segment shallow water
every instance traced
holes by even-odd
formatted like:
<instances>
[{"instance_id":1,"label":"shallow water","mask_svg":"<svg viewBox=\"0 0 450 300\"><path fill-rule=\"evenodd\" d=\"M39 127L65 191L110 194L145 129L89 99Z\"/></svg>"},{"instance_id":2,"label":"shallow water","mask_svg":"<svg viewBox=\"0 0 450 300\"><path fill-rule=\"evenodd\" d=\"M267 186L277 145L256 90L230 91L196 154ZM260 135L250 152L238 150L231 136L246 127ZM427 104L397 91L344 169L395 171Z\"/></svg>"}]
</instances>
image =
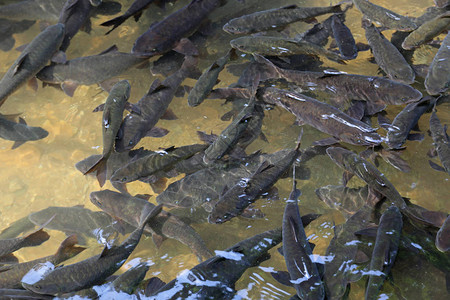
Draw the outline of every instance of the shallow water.
<instances>
[{"instance_id":1,"label":"shallow water","mask_svg":"<svg viewBox=\"0 0 450 300\"><path fill-rule=\"evenodd\" d=\"M29 142L11 151L12 142L0 139L0 163L3 170L0 174L1 205L0 212L0 229L33 212L52 206L69 206L82 205L93 210L99 210L89 202L89 193L100 189L96 178L84 176L74 168L75 163L93 154L102 154L101 113L92 113L93 109L105 101L107 94L94 85L79 87L72 98L57 89L40 86L37 92L24 86L8 98L1 110L2 114L20 113L29 125L43 127L50 135L42 140ZM403 197L409 197L412 202L428 209L450 212L450 190L448 174L434 170L429 166L427 152L432 146L432 139L428 134L430 113L426 113L419 121L419 126L426 138L422 141L407 141L402 156L411 166L411 173L402 173L380 159L379 169L394 185ZM221 121L219 117L231 109L232 105L221 100L207 100L196 108L188 107L186 96L173 99L170 107L179 118L172 121L161 120L157 126L167 128L171 132L163 138L143 138L137 146L153 150L170 147L198 143L197 130L219 134L229 123ZM340 184L342 170L327 157L321 156L306 163L311 170L311 178L297 182L302 192L300 199L301 215L313 212L323 214L307 228L307 235L316 246L314 253L323 255L333 235L333 225L345 222L340 213L330 209L315 196L315 189L328 184ZM98 25L112 17L102 16L92 20L92 31L90 35L80 31L73 39L67 53L68 59L98 53L114 44L123 52L130 51L135 39L147 29L149 25L171 12L187 4L187 0L180 0L173 4L169 4L165 11L153 5L145 11L138 23L131 18L110 34L103 35L109 29ZM204 224L192 224L211 250L222 250L247 237L280 226L286 198L292 185L292 179L280 179L276 185L280 194L280 201L260 199L255 204L267 215L262 220L249 220L238 218L221 225ZM195 266L198 262L189 248L174 240L166 240L158 250L150 239L144 237L130 259L140 257L153 263L146 278L157 275L164 281L169 282L181 271ZM393 281L406 299L443 299L447 293L444 274L426 262L420 265L403 262L393 268ZM262 263L260 267L250 268L235 285L241 297L253 299L288 299L296 290L277 283L269 273L269 269L286 270L283 257L271 249L272 258ZM263 131L270 143L257 140L249 146L247 153L260 149L268 153L293 147L302 128L292 125L295 117L280 108L265 112ZM246 0L244 4L231 0L227 5L213 12L211 19L214 24L241 15L243 10L251 12L290 4L294 1L268 1ZM216 59L224 55L229 49L228 42L236 36L217 30L207 41L199 61L199 68L203 70ZM130 81L132 87L130 101L137 102L147 91L154 79L163 77L151 75L148 68L130 70L119 77ZM361 75L378 75L378 67L369 61L371 53L361 51L356 59L343 66L325 59L323 66ZM418 17L434 2L430 0L373 1L403 15ZM22 262L54 253L64 237L60 232L48 230L52 239L38 247L23 249L16 253ZM360 20L361 14L355 7L347 12L346 24L351 30L357 42L366 42ZM429 64L438 49L424 44L414 55L415 62ZM314 141L328 136L305 124L301 148L306 148ZM148 185L141 182L133 182L127 186L131 194L151 194L150 202L155 203L156 195ZM0 75L4 74L17 57L19 52L13 50L0 53ZM41 30L38 23L25 32L15 36L17 46L27 43ZM360 299L364 293L365 280L361 280L351 286L350 299ZM443 124L450 124L449 102L439 105L437 114ZM220 74L218 87L225 87L237 81L236 77L225 70ZM393 284L387 281L382 291L383 299L398 299ZM99 253L101 246L92 241L91 248L78 256L77 260ZM329 1L299 1L302 6L327 6ZM392 105L386 109L391 120L404 107ZM302 32L314 24L296 23L291 32ZM426 94L422 78L417 78L413 86ZM130 1L122 1L122 12L131 5ZM192 86L196 81L188 79L182 84ZM243 55L236 63L246 62L248 57ZM352 185L361 185L360 181L352 179ZM103 189L115 189L107 182ZM352 146L352 150L361 151L365 148ZM393 30L383 32L389 38ZM317 17L319 21L326 20L326 16ZM379 129L379 133L384 136L386 131Z\"/></svg>"}]
</instances>

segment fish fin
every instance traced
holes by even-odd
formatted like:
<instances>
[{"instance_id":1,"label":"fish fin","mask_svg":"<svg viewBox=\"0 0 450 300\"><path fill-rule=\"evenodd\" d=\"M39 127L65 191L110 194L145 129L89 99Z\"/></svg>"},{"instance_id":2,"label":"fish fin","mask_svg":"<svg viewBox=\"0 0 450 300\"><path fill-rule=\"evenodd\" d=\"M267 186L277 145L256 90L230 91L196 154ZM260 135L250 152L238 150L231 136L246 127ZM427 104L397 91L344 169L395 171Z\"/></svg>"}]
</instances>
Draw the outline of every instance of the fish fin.
<instances>
[{"instance_id":1,"label":"fish fin","mask_svg":"<svg viewBox=\"0 0 450 300\"><path fill-rule=\"evenodd\" d=\"M18 121L19 119L19 124L27 125L26 121L22 118L20 116L19 118Z\"/></svg>"},{"instance_id":2,"label":"fish fin","mask_svg":"<svg viewBox=\"0 0 450 300\"><path fill-rule=\"evenodd\" d=\"M99 105L91 112L95 112L104 111L105 103L103 103Z\"/></svg>"},{"instance_id":3,"label":"fish fin","mask_svg":"<svg viewBox=\"0 0 450 300\"><path fill-rule=\"evenodd\" d=\"M141 110L139 105L138 104L134 104L129 102L126 102L125 107L125 109L138 115L141 115Z\"/></svg>"},{"instance_id":4,"label":"fish fin","mask_svg":"<svg viewBox=\"0 0 450 300\"><path fill-rule=\"evenodd\" d=\"M99 161L98 161L88 170L83 174L86 175L95 171L97 171L96 176L98 180L101 187L103 186L106 180L107 162L107 157L102 156Z\"/></svg>"},{"instance_id":5,"label":"fish fin","mask_svg":"<svg viewBox=\"0 0 450 300\"><path fill-rule=\"evenodd\" d=\"M160 248L162 244L165 239L163 236L155 233L153 233L152 236L152 240L158 250Z\"/></svg>"},{"instance_id":6,"label":"fish fin","mask_svg":"<svg viewBox=\"0 0 450 300\"><path fill-rule=\"evenodd\" d=\"M73 97L75 91L78 87L78 84L72 81L64 81L61 85L61 87L65 94L69 96L69 97Z\"/></svg>"},{"instance_id":7,"label":"fish fin","mask_svg":"<svg viewBox=\"0 0 450 300\"><path fill-rule=\"evenodd\" d=\"M266 136L263 132L260 132L259 137L261 140L267 143L269 143L269 142Z\"/></svg>"},{"instance_id":8,"label":"fish fin","mask_svg":"<svg viewBox=\"0 0 450 300\"><path fill-rule=\"evenodd\" d=\"M101 23L100 26L104 26L106 27L113 26L110 30L105 33L105 35L107 35L113 31L113 30L119 26L129 18L127 17L122 15L120 16L105 22Z\"/></svg>"},{"instance_id":9,"label":"fish fin","mask_svg":"<svg viewBox=\"0 0 450 300\"><path fill-rule=\"evenodd\" d=\"M181 69L186 77L197 80L202 74L202 72L197 68L198 60L196 57L192 56L186 56L181 67Z\"/></svg>"},{"instance_id":10,"label":"fish fin","mask_svg":"<svg viewBox=\"0 0 450 300\"><path fill-rule=\"evenodd\" d=\"M343 186L346 186L347 184L354 175L354 174L348 171L344 171L343 174L342 178L343 184Z\"/></svg>"},{"instance_id":11,"label":"fish fin","mask_svg":"<svg viewBox=\"0 0 450 300\"><path fill-rule=\"evenodd\" d=\"M149 206L146 206L141 214L141 221L139 227L143 227L149 223L150 222L160 213L161 213L163 206L163 204L159 204L159 205L153 207ZM148 213L146 212L149 210L150 210Z\"/></svg>"},{"instance_id":12,"label":"fish fin","mask_svg":"<svg viewBox=\"0 0 450 300\"><path fill-rule=\"evenodd\" d=\"M17 122L15 121L17 117L18 117L23 113L18 113L16 114L2 115L0 114L1 117L12 122Z\"/></svg>"},{"instance_id":13,"label":"fish fin","mask_svg":"<svg viewBox=\"0 0 450 300\"><path fill-rule=\"evenodd\" d=\"M147 201L150 199L151 195L147 194L137 194L133 196L135 197L146 200Z\"/></svg>"},{"instance_id":14,"label":"fish fin","mask_svg":"<svg viewBox=\"0 0 450 300\"><path fill-rule=\"evenodd\" d=\"M75 246L78 242L77 234L73 234L68 237L62 242L57 251L55 254L55 258L56 264L57 264L68 259L73 257L85 250L87 248L83 247Z\"/></svg>"},{"instance_id":15,"label":"fish fin","mask_svg":"<svg viewBox=\"0 0 450 300\"><path fill-rule=\"evenodd\" d=\"M160 119L167 120L174 120L178 119L178 118L174 112L172 110L168 108L165 112L161 117Z\"/></svg>"},{"instance_id":16,"label":"fish fin","mask_svg":"<svg viewBox=\"0 0 450 300\"><path fill-rule=\"evenodd\" d=\"M364 116L366 106L365 101L352 101L352 104L349 109L348 109L344 112L346 113L353 118L359 120L361 120Z\"/></svg>"},{"instance_id":17,"label":"fish fin","mask_svg":"<svg viewBox=\"0 0 450 300\"><path fill-rule=\"evenodd\" d=\"M294 121L293 125L298 126L302 126L306 124L304 121L298 118Z\"/></svg>"},{"instance_id":18,"label":"fish fin","mask_svg":"<svg viewBox=\"0 0 450 300\"><path fill-rule=\"evenodd\" d=\"M324 146L328 146L332 145L337 144L341 141L340 140L334 137L329 137L331 138L326 138L319 140L313 142L312 145Z\"/></svg>"},{"instance_id":19,"label":"fish fin","mask_svg":"<svg viewBox=\"0 0 450 300\"><path fill-rule=\"evenodd\" d=\"M221 120L223 121L227 121L231 120L232 117L235 116L236 112L233 110L230 111L221 116Z\"/></svg>"},{"instance_id":20,"label":"fish fin","mask_svg":"<svg viewBox=\"0 0 450 300\"><path fill-rule=\"evenodd\" d=\"M171 88L162 84L160 84L157 86L149 93L147 94L154 94L159 92L165 89L169 89Z\"/></svg>"},{"instance_id":21,"label":"fish fin","mask_svg":"<svg viewBox=\"0 0 450 300\"><path fill-rule=\"evenodd\" d=\"M52 56L51 61L58 64L65 64L67 62L67 58L65 52L61 51L58 51Z\"/></svg>"},{"instance_id":22,"label":"fish fin","mask_svg":"<svg viewBox=\"0 0 450 300\"><path fill-rule=\"evenodd\" d=\"M127 234L126 233L126 228L125 230L126 224L123 220L116 217L113 217L114 220L112 224L112 228L118 232L119 233L123 235Z\"/></svg>"},{"instance_id":23,"label":"fish fin","mask_svg":"<svg viewBox=\"0 0 450 300\"><path fill-rule=\"evenodd\" d=\"M167 185L167 178L160 178L156 181L149 184L154 192L159 194L163 192L165 189Z\"/></svg>"},{"instance_id":24,"label":"fish fin","mask_svg":"<svg viewBox=\"0 0 450 300\"><path fill-rule=\"evenodd\" d=\"M278 249L277 247L277 251L278 251L280 255L284 256L283 248L281 245Z\"/></svg>"},{"instance_id":25,"label":"fish fin","mask_svg":"<svg viewBox=\"0 0 450 300\"><path fill-rule=\"evenodd\" d=\"M390 151L383 149L380 152L380 154L383 159L384 160L395 168L403 172L408 172L412 171L410 166L406 161L401 158L399 153L398 152Z\"/></svg>"},{"instance_id":26,"label":"fish fin","mask_svg":"<svg viewBox=\"0 0 450 300\"><path fill-rule=\"evenodd\" d=\"M114 254L118 247L114 245L110 246L107 244L105 244L103 249L98 259L106 257L110 255Z\"/></svg>"},{"instance_id":27,"label":"fish fin","mask_svg":"<svg viewBox=\"0 0 450 300\"><path fill-rule=\"evenodd\" d=\"M15 48L15 50L19 52L23 52L24 49L25 51L25 49L28 45L28 43L27 43L25 44L24 44Z\"/></svg>"},{"instance_id":28,"label":"fish fin","mask_svg":"<svg viewBox=\"0 0 450 300\"><path fill-rule=\"evenodd\" d=\"M197 48L190 40L186 38L182 38L173 49L175 51L184 55L189 56L198 56L199 54L199 52Z\"/></svg>"},{"instance_id":29,"label":"fish fin","mask_svg":"<svg viewBox=\"0 0 450 300\"><path fill-rule=\"evenodd\" d=\"M154 294L160 289L164 286L166 285L166 283L157 277L153 277L149 279L145 287L144 293L146 297L152 296Z\"/></svg>"},{"instance_id":30,"label":"fish fin","mask_svg":"<svg viewBox=\"0 0 450 300\"><path fill-rule=\"evenodd\" d=\"M174 94L174 96L179 98L180 97L184 97L184 96L186 92L185 87L183 86L179 86L176 90Z\"/></svg>"},{"instance_id":31,"label":"fish fin","mask_svg":"<svg viewBox=\"0 0 450 300\"><path fill-rule=\"evenodd\" d=\"M152 83L147 93L148 94L154 93L153 92L157 87L161 85L161 83L160 79L155 79Z\"/></svg>"},{"instance_id":32,"label":"fish fin","mask_svg":"<svg viewBox=\"0 0 450 300\"><path fill-rule=\"evenodd\" d=\"M19 262L18 258L11 253L10 253L0 257L0 264L14 264L19 263ZM0 273L8 270L12 267L8 266L1 266L0 269Z\"/></svg>"},{"instance_id":33,"label":"fish fin","mask_svg":"<svg viewBox=\"0 0 450 300\"><path fill-rule=\"evenodd\" d=\"M141 17L143 12L141 11L140 11L134 15L133 18L135 21L136 22L138 22L140 18Z\"/></svg>"},{"instance_id":34,"label":"fish fin","mask_svg":"<svg viewBox=\"0 0 450 300\"><path fill-rule=\"evenodd\" d=\"M13 72L13 76L18 72L20 71L23 66L24 63L28 56L28 54L27 54L20 58L20 59L15 66Z\"/></svg>"},{"instance_id":35,"label":"fish fin","mask_svg":"<svg viewBox=\"0 0 450 300\"><path fill-rule=\"evenodd\" d=\"M272 272L270 273L275 280L280 283L284 285L292 287L294 285L291 283L291 279L289 273L286 271L279 271L275 272Z\"/></svg>"},{"instance_id":36,"label":"fish fin","mask_svg":"<svg viewBox=\"0 0 450 300\"><path fill-rule=\"evenodd\" d=\"M168 134L170 132L166 129L165 129L158 127L154 127L152 128L146 132L145 136L150 137L162 137Z\"/></svg>"},{"instance_id":37,"label":"fish fin","mask_svg":"<svg viewBox=\"0 0 450 300\"><path fill-rule=\"evenodd\" d=\"M228 53L229 57L229 60L232 61L238 60L240 58L236 51L236 49L232 48L231 48Z\"/></svg>"},{"instance_id":38,"label":"fish fin","mask_svg":"<svg viewBox=\"0 0 450 300\"><path fill-rule=\"evenodd\" d=\"M96 55L101 55L109 53L118 52L118 47L115 45L113 45L111 46L98 54Z\"/></svg>"},{"instance_id":39,"label":"fish fin","mask_svg":"<svg viewBox=\"0 0 450 300\"><path fill-rule=\"evenodd\" d=\"M321 214L306 214L308 215L303 215L301 218L303 226L304 227L306 227L312 222L321 216Z\"/></svg>"},{"instance_id":40,"label":"fish fin","mask_svg":"<svg viewBox=\"0 0 450 300\"><path fill-rule=\"evenodd\" d=\"M36 77L32 77L32 78L28 80L27 85L29 87L34 91L37 91L38 89L38 83Z\"/></svg>"},{"instance_id":41,"label":"fish fin","mask_svg":"<svg viewBox=\"0 0 450 300\"><path fill-rule=\"evenodd\" d=\"M410 133L409 135L408 133L407 139L413 141L422 141L424 138L424 134L420 133Z\"/></svg>"},{"instance_id":42,"label":"fish fin","mask_svg":"<svg viewBox=\"0 0 450 300\"><path fill-rule=\"evenodd\" d=\"M88 34L90 34L92 30L92 24L90 18L87 18L83 25L80 28L80 30Z\"/></svg>"},{"instance_id":43,"label":"fish fin","mask_svg":"<svg viewBox=\"0 0 450 300\"><path fill-rule=\"evenodd\" d=\"M111 78L106 80L105 80L99 83L98 84L102 90L108 92L109 94L112 88L119 80L118 78Z\"/></svg>"},{"instance_id":44,"label":"fish fin","mask_svg":"<svg viewBox=\"0 0 450 300\"><path fill-rule=\"evenodd\" d=\"M441 171L446 172L445 168L444 168L441 166L435 163L430 160L429 161L429 165L434 169L438 171Z\"/></svg>"},{"instance_id":45,"label":"fish fin","mask_svg":"<svg viewBox=\"0 0 450 300\"><path fill-rule=\"evenodd\" d=\"M208 134L202 131L197 131L197 134L202 142L204 142L208 144L212 144L217 138L217 135L210 133L212 134Z\"/></svg>"},{"instance_id":46,"label":"fish fin","mask_svg":"<svg viewBox=\"0 0 450 300\"><path fill-rule=\"evenodd\" d=\"M17 148L24 144L26 141L15 141L12 146L11 148L12 150Z\"/></svg>"},{"instance_id":47,"label":"fish fin","mask_svg":"<svg viewBox=\"0 0 450 300\"><path fill-rule=\"evenodd\" d=\"M367 228L354 232L355 235L360 236L376 237L378 228L378 226L374 225L372 226Z\"/></svg>"},{"instance_id":48,"label":"fish fin","mask_svg":"<svg viewBox=\"0 0 450 300\"><path fill-rule=\"evenodd\" d=\"M44 242L48 240L50 237L48 233L43 230L43 228L40 229L26 236L22 242L21 245L23 245L22 247L36 246L40 245Z\"/></svg>"},{"instance_id":49,"label":"fish fin","mask_svg":"<svg viewBox=\"0 0 450 300\"><path fill-rule=\"evenodd\" d=\"M365 263L369 261L370 260L369 256L366 255L363 251L359 250L357 250L355 257L354 262L358 264L363 263Z\"/></svg>"}]
</instances>

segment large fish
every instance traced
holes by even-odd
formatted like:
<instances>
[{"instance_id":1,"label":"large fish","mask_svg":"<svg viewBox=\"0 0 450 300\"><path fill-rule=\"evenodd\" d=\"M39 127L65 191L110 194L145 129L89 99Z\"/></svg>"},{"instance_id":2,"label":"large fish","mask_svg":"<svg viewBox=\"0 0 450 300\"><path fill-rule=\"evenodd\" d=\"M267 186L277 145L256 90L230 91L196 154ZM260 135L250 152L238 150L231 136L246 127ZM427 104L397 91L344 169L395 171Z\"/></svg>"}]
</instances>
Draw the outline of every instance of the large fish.
<instances>
[{"instance_id":1,"label":"large fish","mask_svg":"<svg viewBox=\"0 0 450 300\"><path fill-rule=\"evenodd\" d=\"M161 211L161 206L153 208L150 212L148 210L141 213L145 216L137 229L132 232L120 245L109 248L106 246L101 254L95 256L73 264L60 267L50 271L39 277L33 275L33 270L26 274L22 280L23 287L36 293L54 295L66 293L84 289L100 283L109 276L116 272L123 264L138 244L146 224L152 221L157 214Z\"/></svg>"},{"instance_id":2,"label":"large fish","mask_svg":"<svg viewBox=\"0 0 450 300\"><path fill-rule=\"evenodd\" d=\"M366 290L365 299L378 299L378 295L385 279L389 274L392 267L395 261L399 246L401 233L403 225L402 219L402 215L396 206L391 206L385 211L381 217L378 229L369 269L370 274Z\"/></svg>"},{"instance_id":3,"label":"large fish","mask_svg":"<svg viewBox=\"0 0 450 300\"><path fill-rule=\"evenodd\" d=\"M329 147L326 151L330 157L338 166L351 173L356 175L368 184L370 188L375 190L387 197L391 204L396 206L402 210L406 208L405 202L399 193L388 179L377 168L361 157L353 152L339 147Z\"/></svg>"},{"instance_id":4,"label":"large fish","mask_svg":"<svg viewBox=\"0 0 450 300\"><path fill-rule=\"evenodd\" d=\"M90 85L102 82L106 80L121 74L130 68L146 62L149 57L143 57L128 53L119 52L115 45L97 55L81 57L70 60L63 64L55 64L45 67L37 74L37 78L45 83L60 85L62 89L67 95L72 96L79 85Z\"/></svg>"},{"instance_id":5,"label":"large fish","mask_svg":"<svg viewBox=\"0 0 450 300\"><path fill-rule=\"evenodd\" d=\"M274 56L289 56L303 54L317 56L322 56L339 63L343 63L343 60L340 55L335 53L315 44L302 40L296 40L279 37L263 36L244 36L230 41L230 45L234 48L239 50L244 53Z\"/></svg>"},{"instance_id":6,"label":"large fish","mask_svg":"<svg viewBox=\"0 0 450 300\"><path fill-rule=\"evenodd\" d=\"M48 136L48 132L40 127L32 127L27 125L24 119L19 118L19 123L9 120L16 116L8 116L0 114L0 138L8 140L14 141L12 148L13 149L18 147L24 143L30 141L42 139Z\"/></svg>"},{"instance_id":7,"label":"large fish","mask_svg":"<svg viewBox=\"0 0 450 300\"><path fill-rule=\"evenodd\" d=\"M334 107L307 96L293 92L270 87L258 90L258 98L267 103L279 105L295 115L300 123L307 124L321 131L331 135L337 139L355 145L364 145L371 146L380 144L382 141L381 137L376 133L376 130L365 123L351 117Z\"/></svg>"},{"instance_id":8,"label":"large fish","mask_svg":"<svg viewBox=\"0 0 450 300\"><path fill-rule=\"evenodd\" d=\"M279 8L255 12L247 15L232 19L223 26L224 31L235 34L251 33L277 29L277 28L284 27L289 24L294 22L307 20L324 14L333 13L337 13L345 11L342 8L343 3L332 6L324 7L299 7L296 5L291 5Z\"/></svg>"},{"instance_id":9,"label":"large fish","mask_svg":"<svg viewBox=\"0 0 450 300\"><path fill-rule=\"evenodd\" d=\"M432 168L438 169L442 171L446 171L450 175L450 139L446 131L447 127L442 125L436 114L436 108L433 109L430 119L430 128L431 136L433 140L436 151L441 162L444 168L437 168L439 167L432 164Z\"/></svg>"},{"instance_id":10,"label":"large fish","mask_svg":"<svg viewBox=\"0 0 450 300\"><path fill-rule=\"evenodd\" d=\"M62 9L58 22L65 25L65 30L64 39L59 50L66 51L70 44L71 40L79 30L81 28L84 26L85 31L89 32L91 24L89 19L92 6L90 0L68 0Z\"/></svg>"},{"instance_id":11,"label":"large fish","mask_svg":"<svg viewBox=\"0 0 450 300\"><path fill-rule=\"evenodd\" d=\"M429 68L429 70L424 83L426 88L427 92L432 95L436 95L445 92L450 86L450 61L448 58L450 55L450 34L447 34L442 43Z\"/></svg>"},{"instance_id":12,"label":"large fish","mask_svg":"<svg viewBox=\"0 0 450 300\"><path fill-rule=\"evenodd\" d=\"M415 77L415 73L398 49L387 39L384 36L375 25L366 19L363 19L362 24L365 31L365 35L376 62L381 69L393 80L399 81L406 84L410 84L414 82Z\"/></svg>"},{"instance_id":13,"label":"large fish","mask_svg":"<svg viewBox=\"0 0 450 300\"><path fill-rule=\"evenodd\" d=\"M319 72L299 71L283 69L276 66L270 61L261 56L255 56L257 61L266 65L271 69L271 73L274 78L282 78L294 83L311 92L320 91L326 92L339 103L344 102L348 102L351 100L358 100L367 101L368 114L373 114L383 109L387 104L392 105L399 105L416 101L422 97L422 93L408 85L404 84L381 77L358 75L342 73Z\"/></svg>"},{"instance_id":14,"label":"large fish","mask_svg":"<svg viewBox=\"0 0 450 300\"><path fill-rule=\"evenodd\" d=\"M158 248L164 239L169 238L175 239L190 247L200 261L211 257L211 254L205 245L203 240L194 229L175 216L162 210L159 215L154 218L153 222L145 226L144 230L152 234L152 238ZM156 206L143 199L122 194L108 190L102 191L92 192L90 195L91 202L112 216L120 219L135 227L139 226L139 222L140 212L147 208L152 208Z\"/></svg>"},{"instance_id":15,"label":"large fish","mask_svg":"<svg viewBox=\"0 0 450 300\"><path fill-rule=\"evenodd\" d=\"M324 286L321 280L316 264L311 261L312 252L304 229L300 215L297 201L301 193L296 187L296 181L294 181L293 189L288 199L283 216L282 234L283 246L283 252L290 278L297 292L297 296L301 299L324 299L325 295Z\"/></svg>"},{"instance_id":16,"label":"large fish","mask_svg":"<svg viewBox=\"0 0 450 300\"><path fill-rule=\"evenodd\" d=\"M282 238L281 229L278 229L265 232L249 238L223 251L216 251L216 255L188 271L183 273L151 295L149 299L232 299L236 293L235 286L236 282L249 267L257 266L263 261L267 260L270 256L267 251L281 242Z\"/></svg>"},{"instance_id":17,"label":"large fish","mask_svg":"<svg viewBox=\"0 0 450 300\"><path fill-rule=\"evenodd\" d=\"M41 258L35 260L13 265L5 266L0 266L0 288L18 289L22 288L20 281L27 272L36 265L42 263L50 262L55 265L59 265L60 263L73 257L86 249L83 247L79 247L75 246L77 239L76 235L71 235L63 241L57 251L54 255Z\"/></svg>"},{"instance_id":18,"label":"large fish","mask_svg":"<svg viewBox=\"0 0 450 300\"><path fill-rule=\"evenodd\" d=\"M355 42L354 38L350 30L344 23L342 19L344 19L340 16L345 14L334 14L331 18L331 26L332 32L338 46L340 52L343 59L355 59L358 54L358 49Z\"/></svg>"},{"instance_id":19,"label":"large fish","mask_svg":"<svg viewBox=\"0 0 450 300\"><path fill-rule=\"evenodd\" d=\"M102 156L99 161L94 164L89 170L84 173L85 175L92 172L96 171L100 186L103 186L106 180L106 163L109 157L114 150L115 141L122 122L123 114L126 104L130 95L131 86L127 80L122 80L114 85L109 94L104 105L103 111L102 124L103 146Z\"/></svg>"},{"instance_id":20,"label":"large fish","mask_svg":"<svg viewBox=\"0 0 450 300\"><path fill-rule=\"evenodd\" d=\"M374 4L366 0L352 0L355 5L362 13L364 15L373 22L376 22L387 28L392 29L407 31L413 30L417 28L417 26L412 18L400 15L392 11L380 6Z\"/></svg>"},{"instance_id":21,"label":"large fish","mask_svg":"<svg viewBox=\"0 0 450 300\"><path fill-rule=\"evenodd\" d=\"M57 51L61 44L64 37L64 25L59 23L48 27L33 39L26 47L0 81L0 106L4 103L7 97L36 75L48 62Z\"/></svg>"},{"instance_id":22,"label":"large fish","mask_svg":"<svg viewBox=\"0 0 450 300\"><path fill-rule=\"evenodd\" d=\"M183 43L179 41L193 34L212 11L224 3L224 0L192 0L188 5L171 14L162 20L150 26L150 28L137 39L134 44L132 50L133 53L144 53L147 55L155 55L167 52L175 48L179 52L189 53L193 51L182 49Z\"/></svg>"}]
</instances>

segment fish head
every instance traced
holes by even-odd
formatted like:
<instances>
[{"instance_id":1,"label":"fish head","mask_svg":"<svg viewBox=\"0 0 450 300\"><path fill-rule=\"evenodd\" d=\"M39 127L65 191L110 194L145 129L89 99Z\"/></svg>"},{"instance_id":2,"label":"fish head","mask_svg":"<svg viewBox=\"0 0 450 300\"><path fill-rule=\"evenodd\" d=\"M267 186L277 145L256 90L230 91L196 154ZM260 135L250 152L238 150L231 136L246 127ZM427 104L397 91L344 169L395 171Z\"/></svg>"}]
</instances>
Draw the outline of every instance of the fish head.
<instances>
[{"instance_id":1,"label":"fish head","mask_svg":"<svg viewBox=\"0 0 450 300\"><path fill-rule=\"evenodd\" d=\"M341 167L345 167L345 154L349 151L345 149L340 147L330 147L326 149L326 151L328 155L335 163Z\"/></svg>"},{"instance_id":2,"label":"fish head","mask_svg":"<svg viewBox=\"0 0 450 300\"><path fill-rule=\"evenodd\" d=\"M90 0L91 5L95 7L99 6L102 2L102 0Z\"/></svg>"},{"instance_id":3,"label":"fish head","mask_svg":"<svg viewBox=\"0 0 450 300\"><path fill-rule=\"evenodd\" d=\"M61 290L59 286L55 283L45 283L45 285L42 285L42 284L38 282L34 284L27 284L22 282L22 286L26 289L35 293L39 294L54 295L58 294Z\"/></svg>"},{"instance_id":4,"label":"fish head","mask_svg":"<svg viewBox=\"0 0 450 300\"><path fill-rule=\"evenodd\" d=\"M381 100L387 104L399 105L416 101L420 100L422 97L422 93L409 85L394 81L386 78L378 77L371 77L371 84L375 90L379 92L377 94Z\"/></svg>"},{"instance_id":5,"label":"fish head","mask_svg":"<svg viewBox=\"0 0 450 300\"><path fill-rule=\"evenodd\" d=\"M237 24L232 20L231 20L223 26L223 30L228 33L232 34L236 34L245 33L241 31L240 32L239 28L238 24Z\"/></svg>"},{"instance_id":6,"label":"fish head","mask_svg":"<svg viewBox=\"0 0 450 300\"><path fill-rule=\"evenodd\" d=\"M124 183L132 182L133 181L138 179L137 176L132 176L134 175L129 173L127 168L122 168L117 170L113 173L113 174L110 179L111 182Z\"/></svg>"},{"instance_id":7,"label":"fish head","mask_svg":"<svg viewBox=\"0 0 450 300\"><path fill-rule=\"evenodd\" d=\"M114 85L113 88L119 95L123 95L124 100L128 99L130 97L131 87L131 86L128 80L121 80Z\"/></svg>"},{"instance_id":8,"label":"fish head","mask_svg":"<svg viewBox=\"0 0 450 300\"><path fill-rule=\"evenodd\" d=\"M249 53L251 52L251 48L250 39L247 37L239 37L241 38L234 39L230 41L230 43L231 47L245 53Z\"/></svg>"}]
</instances>

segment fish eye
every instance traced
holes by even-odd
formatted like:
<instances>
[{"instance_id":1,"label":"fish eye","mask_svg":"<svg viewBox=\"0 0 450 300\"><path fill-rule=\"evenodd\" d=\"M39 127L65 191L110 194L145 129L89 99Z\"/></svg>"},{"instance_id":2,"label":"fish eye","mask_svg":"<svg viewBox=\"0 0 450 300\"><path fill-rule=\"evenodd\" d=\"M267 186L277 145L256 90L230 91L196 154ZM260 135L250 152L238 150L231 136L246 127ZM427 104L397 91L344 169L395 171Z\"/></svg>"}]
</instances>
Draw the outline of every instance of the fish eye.
<instances>
[{"instance_id":1,"label":"fish eye","mask_svg":"<svg viewBox=\"0 0 450 300\"><path fill-rule=\"evenodd\" d=\"M128 144L129 146L133 145L133 141L131 139Z\"/></svg>"},{"instance_id":2,"label":"fish eye","mask_svg":"<svg viewBox=\"0 0 450 300\"><path fill-rule=\"evenodd\" d=\"M127 181L127 177L123 177L121 180L122 182L126 182Z\"/></svg>"},{"instance_id":3,"label":"fish eye","mask_svg":"<svg viewBox=\"0 0 450 300\"><path fill-rule=\"evenodd\" d=\"M40 290L41 288L41 286L40 285L36 285L34 286L36 290L37 289Z\"/></svg>"}]
</instances>

